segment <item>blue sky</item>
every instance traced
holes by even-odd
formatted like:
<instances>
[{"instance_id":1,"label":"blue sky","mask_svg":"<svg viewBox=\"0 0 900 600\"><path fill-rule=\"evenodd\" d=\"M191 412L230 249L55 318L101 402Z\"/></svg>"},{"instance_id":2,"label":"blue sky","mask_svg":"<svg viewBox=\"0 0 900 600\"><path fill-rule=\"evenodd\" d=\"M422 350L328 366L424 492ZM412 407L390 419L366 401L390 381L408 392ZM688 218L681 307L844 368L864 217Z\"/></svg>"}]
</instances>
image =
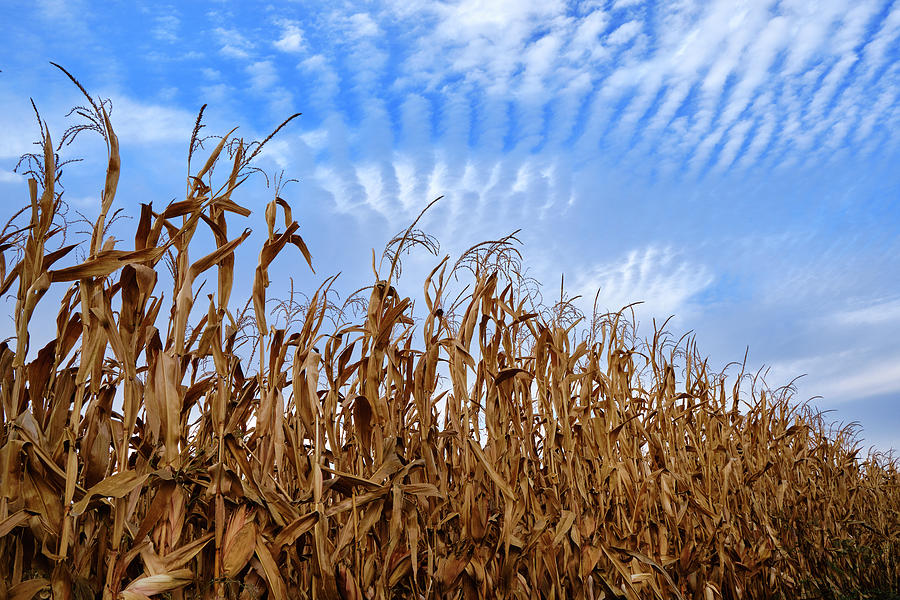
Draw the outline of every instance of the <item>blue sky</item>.
<instances>
[{"instance_id":1,"label":"blue sky","mask_svg":"<svg viewBox=\"0 0 900 600\"><path fill-rule=\"evenodd\" d=\"M300 180L286 189L314 258L316 277L291 260L277 263L273 291L291 275L307 291L338 270L347 287L369 283L371 248L378 250L434 197L446 196L423 221L448 254L519 229L529 273L553 289L564 273L568 291L591 300L599 287L601 306L612 309L639 299L641 323L674 315L673 331L692 330L717 369L749 352L749 367L769 366L768 383L779 386L799 375L797 399L810 398L836 420L861 422L867 443L900 449L900 98L900 0L647 2L624 0L573 3L549 0L232 3L98 3L46 0L4 3L0 31L5 42L0 58L0 185L6 214L27 198L23 180L11 171L37 134L28 98L34 98L57 140L67 124L65 109L79 102L78 92L48 61L64 64L95 94L111 98L125 163L117 203L135 216L140 202L164 203L183 193L187 141L199 106L207 102L207 133L223 133L236 124L247 138L260 137L293 111L304 114L270 145L259 166ZM97 209L103 167L96 140L83 139L66 151L89 159L68 168L65 179L69 203L89 215ZM261 233L261 209L272 195L257 181L242 198ZM404 267L413 295L435 258L414 255ZM238 254L238 264L256 264L253 244Z\"/></svg>"}]
</instances>

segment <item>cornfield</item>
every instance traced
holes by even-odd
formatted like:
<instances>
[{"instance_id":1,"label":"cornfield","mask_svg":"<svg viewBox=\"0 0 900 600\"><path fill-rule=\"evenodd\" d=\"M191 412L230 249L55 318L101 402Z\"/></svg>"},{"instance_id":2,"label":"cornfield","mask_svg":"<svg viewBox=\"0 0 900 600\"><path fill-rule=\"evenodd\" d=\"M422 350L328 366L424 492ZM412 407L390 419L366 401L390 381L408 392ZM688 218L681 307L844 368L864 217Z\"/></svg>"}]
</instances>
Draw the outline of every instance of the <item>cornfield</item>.
<instances>
[{"instance_id":1,"label":"cornfield","mask_svg":"<svg viewBox=\"0 0 900 600\"><path fill-rule=\"evenodd\" d=\"M59 599L227 598L245 600L303 598L621 598L734 599L854 597L900 587L900 473L892 455L862 454L853 426L832 427L819 412L791 398L791 387L771 389L756 375L713 372L691 338L675 339L661 326L641 339L627 310L578 320L570 300L542 306L517 268L513 237L479 245L458 258L439 260L420 288L404 296L397 276L401 253L428 240L413 226L393 241L371 284L339 308L328 279L306 302L275 304L292 318L278 328L267 291L272 261L282 252L297 252L313 263L288 203L278 195L265 208L266 232L245 311L232 300L235 253L249 236L233 223L251 213L234 199L262 145L223 135L200 169L192 168L184 199L159 208L145 203L135 221L133 247L120 249L108 234L120 169L118 142L105 103L87 95L79 114L106 140L108 163L100 210L84 245L53 245L65 236L57 148L41 122L41 151L31 157L30 200L0 235L0 292L15 295L15 336L0 345L0 600ZM35 309L51 286L63 287L52 342L29 354ZM208 227L217 247L199 259L188 254L198 229ZM200 279L214 281L213 293L199 297ZM189 156L201 149L199 117ZM421 295L426 309L415 313L411 296Z\"/></svg>"}]
</instances>

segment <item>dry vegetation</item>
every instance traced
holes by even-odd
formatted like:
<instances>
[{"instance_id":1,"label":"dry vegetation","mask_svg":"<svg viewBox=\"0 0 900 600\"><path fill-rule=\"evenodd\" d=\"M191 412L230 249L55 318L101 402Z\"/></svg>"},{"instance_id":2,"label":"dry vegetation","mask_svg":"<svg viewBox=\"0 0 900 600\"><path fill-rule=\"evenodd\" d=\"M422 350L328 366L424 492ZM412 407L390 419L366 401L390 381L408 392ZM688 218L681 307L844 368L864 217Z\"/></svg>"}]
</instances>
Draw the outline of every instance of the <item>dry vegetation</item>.
<instances>
[{"instance_id":1,"label":"dry vegetation","mask_svg":"<svg viewBox=\"0 0 900 600\"><path fill-rule=\"evenodd\" d=\"M833 429L814 411L790 401L790 389L769 390L756 377L713 374L690 340L675 340L661 331L641 341L624 315L595 315L586 328L563 296L554 306L537 309L532 285L516 274L517 256L511 238L476 246L455 263L442 260L424 283L425 310L414 321L411 300L396 287L399 258L411 243L430 243L412 228L389 247L380 278L341 310L326 284L301 306L292 300L276 305L294 326L278 329L266 296L271 262L287 246L309 258L288 204L279 197L266 206L267 236L261 249L249 308L241 315L231 298L235 251L248 233L234 234L234 221L250 213L232 198L259 147L225 136L189 181L185 199L157 210L145 204L135 222L133 249L114 249L107 232L119 173L118 146L104 104L90 100L80 113L107 141L109 162L101 209L80 260L54 268L74 247L56 245L64 236L56 152L42 124L43 152L34 157L29 206L0 235L2 293L15 294L15 337L0 345L0 600L95 598L347 598L832 598L900 586L900 474L892 457L861 454L852 428ZM55 340L28 354L35 307L52 284L66 289L58 310ZM218 247L205 257L188 257L197 228L210 228ZM203 277L218 283L214 293L199 298L197 285ZM213 186L212 166L227 162L224 184Z\"/></svg>"}]
</instances>

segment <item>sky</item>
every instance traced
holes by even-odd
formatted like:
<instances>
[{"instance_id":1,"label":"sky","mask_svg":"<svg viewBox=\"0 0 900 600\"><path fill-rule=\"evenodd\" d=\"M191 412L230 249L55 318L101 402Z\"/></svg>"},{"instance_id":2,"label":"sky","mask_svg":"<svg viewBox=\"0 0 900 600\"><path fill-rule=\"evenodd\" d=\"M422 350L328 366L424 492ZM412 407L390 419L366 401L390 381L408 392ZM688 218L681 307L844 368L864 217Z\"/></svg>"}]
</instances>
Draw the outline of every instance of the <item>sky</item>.
<instances>
[{"instance_id":1,"label":"sky","mask_svg":"<svg viewBox=\"0 0 900 600\"><path fill-rule=\"evenodd\" d=\"M37 136L31 98L57 140L68 125L67 109L81 102L78 91L49 61L66 66L91 93L111 99L124 162L116 205L135 217L142 201L161 206L184 193L187 145L198 109L206 103L206 133L224 134L235 125L246 139L261 139L291 113L303 112L269 144L258 166L297 180L284 188L317 267L313 276L298 256L275 264L271 273L275 294L291 276L307 292L332 273L350 290L372 283L371 259L435 197L444 197L419 223L450 254L518 230L529 274L553 290L564 275L566 290L589 310L598 288L600 307L615 310L634 301L643 329L672 315L669 330L692 333L716 370L748 354L748 369L766 368L773 388L797 380L797 402L808 400L838 422L859 422L865 447L900 449L900 140L900 0L666 1L623 0L568 2L549 0L227 3L84 2L80 0L5 0L0 8L0 188L3 218L28 199L24 179L12 169ZM98 212L103 166L101 140L84 138L64 149L63 158L85 158L65 168L66 199L87 217ZM259 179L237 200L254 211L254 229L264 233L262 210L273 194ZM436 258L413 254L404 264L405 294L415 294ZM249 286L257 249L238 252L239 286Z\"/></svg>"}]
</instances>

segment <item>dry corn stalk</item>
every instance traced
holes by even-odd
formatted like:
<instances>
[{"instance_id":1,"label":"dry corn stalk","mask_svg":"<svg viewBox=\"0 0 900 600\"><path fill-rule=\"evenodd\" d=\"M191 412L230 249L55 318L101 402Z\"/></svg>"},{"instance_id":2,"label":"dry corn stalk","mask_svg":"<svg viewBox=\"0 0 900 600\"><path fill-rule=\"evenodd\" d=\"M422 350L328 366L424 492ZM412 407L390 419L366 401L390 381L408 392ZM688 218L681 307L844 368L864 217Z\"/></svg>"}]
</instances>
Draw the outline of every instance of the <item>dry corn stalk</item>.
<instances>
[{"instance_id":1,"label":"dry corn stalk","mask_svg":"<svg viewBox=\"0 0 900 600\"><path fill-rule=\"evenodd\" d=\"M103 200L84 262L54 269L72 247L48 250L61 197L55 183L58 162L48 133L44 137L41 179L29 180L30 216L25 230L9 226L0 237L0 251L9 252L26 231L17 262L2 273L2 290L16 289L15 342L0 344L0 598L23 599L52 592L54 598L432 598L796 598L900 586L900 478L895 460L880 454L861 457L851 428L831 430L819 414L741 373L730 386L709 368L691 340L674 342L660 330L641 342L624 313L595 317L589 335L580 339L563 297L553 310L534 309L532 291L510 272L509 239L477 246L453 266L442 260L424 284L427 313L413 321L413 302L395 287L395 264L413 229L398 240L386 279L375 278L363 317L327 328L329 284L314 293L296 330L279 329L267 319L268 266L289 243L311 261L287 202L278 197L266 210L268 233L259 257L252 297L258 362L241 360L241 317L231 312L234 254L249 234L229 235L228 221L250 213L232 200L255 150L225 136L187 186L186 198L158 210L143 204L131 249L113 249L103 234L118 182L119 158L115 134L102 104L91 101L110 153ZM50 285L69 285L56 317L57 336L28 360L30 318ZM218 286L205 311L194 311L196 278L215 270ZM212 230L217 249L193 262L188 251L198 226ZM216 188L210 175L228 147L233 161L225 183ZM168 254L174 267L171 291L158 290L162 262ZM450 303L452 282L469 273L469 291ZM170 299L168 332L158 330L165 297Z\"/></svg>"}]
</instances>

